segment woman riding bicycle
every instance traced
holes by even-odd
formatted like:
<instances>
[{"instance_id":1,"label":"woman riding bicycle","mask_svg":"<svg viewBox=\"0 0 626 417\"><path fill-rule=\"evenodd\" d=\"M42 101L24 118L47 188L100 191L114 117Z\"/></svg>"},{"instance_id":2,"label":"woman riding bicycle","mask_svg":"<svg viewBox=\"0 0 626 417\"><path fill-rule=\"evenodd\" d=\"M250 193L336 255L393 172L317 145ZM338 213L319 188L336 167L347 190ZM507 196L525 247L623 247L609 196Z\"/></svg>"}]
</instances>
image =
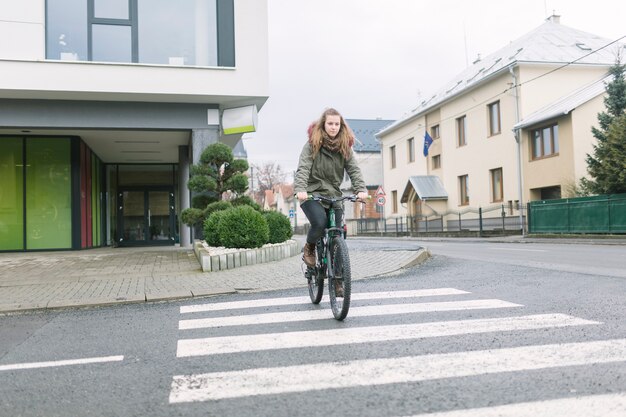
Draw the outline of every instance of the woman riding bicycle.
<instances>
[{"instance_id":1,"label":"woman riding bicycle","mask_svg":"<svg viewBox=\"0 0 626 417\"><path fill-rule=\"evenodd\" d=\"M323 113L318 121L311 124L308 130L308 141L302 149L295 178L294 190L303 210L309 221L311 226L307 235L303 253L303 262L310 267L315 266L315 244L323 234L328 221L328 207L324 203L310 200L308 195L312 194L330 197L338 197L342 195L340 185L344 177L344 171L348 173L354 191L360 200L365 200L368 195L361 171L353 154L354 135L339 112L333 108L329 108ZM343 206L335 206L336 224L342 225Z\"/></svg>"}]
</instances>

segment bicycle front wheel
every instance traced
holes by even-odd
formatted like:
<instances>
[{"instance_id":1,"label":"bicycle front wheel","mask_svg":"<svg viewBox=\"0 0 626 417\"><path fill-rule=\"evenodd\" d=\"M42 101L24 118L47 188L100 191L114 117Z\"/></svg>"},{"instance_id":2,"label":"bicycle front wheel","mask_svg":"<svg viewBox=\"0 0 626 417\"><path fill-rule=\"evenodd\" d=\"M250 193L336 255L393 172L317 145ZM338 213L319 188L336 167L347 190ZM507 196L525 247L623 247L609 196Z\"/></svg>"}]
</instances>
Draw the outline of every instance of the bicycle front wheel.
<instances>
[{"instance_id":1,"label":"bicycle front wheel","mask_svg":"<svg viewBox=\"0 0 626 417\"><path fill-rule=\"evenodd\" d=\"M340 236L335 236L332 241L330 251L330 261L329 268L332 268L332 277L329 277L329 293L331 308L335 319L342 320L347 316L350 305L351 293L351 270L347 244Z\"/></svg>"}]
</instances>

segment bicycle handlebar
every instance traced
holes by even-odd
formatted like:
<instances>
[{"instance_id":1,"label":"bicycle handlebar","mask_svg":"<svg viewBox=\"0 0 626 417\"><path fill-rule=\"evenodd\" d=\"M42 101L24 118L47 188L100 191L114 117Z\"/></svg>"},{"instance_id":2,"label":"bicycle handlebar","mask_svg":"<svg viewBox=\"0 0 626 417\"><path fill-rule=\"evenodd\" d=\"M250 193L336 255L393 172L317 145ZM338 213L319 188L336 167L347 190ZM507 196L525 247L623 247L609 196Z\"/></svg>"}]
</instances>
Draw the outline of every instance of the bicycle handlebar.
<instances>
[{"instance_id":1,"label":"bicycle handlebar","mask_svg":"<svg viewBox=\"0 0 626 417\"><path fill-rule=\"evenodd\" d=\"M319 195L309 195L309 200L318 201L324 201L332 204L333 203L348 200L352 202L354 202L358 201L364 203L365 203L365 200L362 200L358 199L357 195L353 194L352 195L337 197L327 197ZM368 196L368 199L371 199L371 196Z\"/></svg>"}]
</instances>

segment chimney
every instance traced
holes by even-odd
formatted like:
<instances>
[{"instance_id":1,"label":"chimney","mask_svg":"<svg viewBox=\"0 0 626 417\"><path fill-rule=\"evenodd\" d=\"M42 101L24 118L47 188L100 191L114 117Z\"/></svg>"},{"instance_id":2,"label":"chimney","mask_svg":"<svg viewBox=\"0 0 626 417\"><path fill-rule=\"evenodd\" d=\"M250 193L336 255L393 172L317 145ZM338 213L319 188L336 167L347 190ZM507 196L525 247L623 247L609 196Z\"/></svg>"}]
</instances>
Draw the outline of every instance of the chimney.
<instances>
[{"instance_id":1,"label":"chimney","mask_svg":"<svg viewBox=\"0 0 626 417\"><path fill-rule=\"evenodd\" d=\"M560 24L560 15L556 15L554 11L553 10L553 14L549 17L546 20L556 24Z\"/></svg>"}]
</instances>

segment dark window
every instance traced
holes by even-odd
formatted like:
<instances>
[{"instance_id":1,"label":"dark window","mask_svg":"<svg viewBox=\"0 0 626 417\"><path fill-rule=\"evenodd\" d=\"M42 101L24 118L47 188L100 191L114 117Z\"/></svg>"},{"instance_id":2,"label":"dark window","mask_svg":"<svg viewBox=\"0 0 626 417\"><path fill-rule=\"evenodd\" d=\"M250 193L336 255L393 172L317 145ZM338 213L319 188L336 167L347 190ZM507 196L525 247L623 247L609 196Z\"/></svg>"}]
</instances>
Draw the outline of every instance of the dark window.
<instances>
[{"instance_id":1,"label":"dark window","mask_svg":"<svg viewBox=\"0 0 626 417\"><path fill-rule=\"evenodd\" d=\"M415 160L415 155L414 138L411 138L407 140L407 148L408 162L414 162Z\"/></svg>"},{"instance_id":2,"label":"dark window","mask_svg":"<svg viewBox=\"0 0 626 417\"><path fill-rule=\"evenodd\" d=\"M217 66L234 66L234 15L233 0L179 0L175 2L168 0L46 0L46 59L112 62L130 62L172 65Z\"/></svg>"},{"instance_id":3,"label":"dark window","mask_svg":"<svg viewBox=\"0 0 626 417\"><path fill-rule=\"evenodd\" d=\"M462 117L456 119L457 131L457 146L465 146L467 143L466 133L467 127L466 116L462 116Z\"/></svg>"},{"instance_id":4,"label":"dark window","mask_svg":"<svg viewBox=\"0 0 626 417\"><path fill-rule=\"evenodd\" d=\"M431 137L434 139L438 139L440 136L440 126L438 125L436 125L431 127Z\"/></svg>"},{"instance_id":5,"label":"dark window","mask_svg":"<svg viewBox=\"0 0 626 417\"><path fill-rule=\"evenodd\" d=\"M469 194L468 175L458 176L459 184L460 198L459 205L468 205L470 200L469 199Z\"/></svg>"},{"instance_id":6,"label":"dark window","mask_svg":"<svg viewBox=\"0 0 626 417\"><path fill-rule=\"evenodd\" d=\"M392 212L397 214L398 210L397 191L396 190L392 191Z\"/></svg>"},{"instance_id":7,"label":"dark window","mask_svg":"<svg viewBox=\"0 0 626 417\"><path fill-rule=\"evenodd\" d=\"M437 169L441 168L441 156L439 155L434 155L432 158L432 169Z\"/></svg>"},{"instance_id":8,"label":"dark window","mask_svg":"<svg viewBox=\"0 0 626 417\"><path fill-rule=\"evenodd\" d=\"M498 168L496 169L490 170L491 184L491 190L492 202L499 202L503 201L503 185L502 168Z\"/></svg>"},{"instance_id":9,"label":"dark window","mask_svg":"<svg viewBox=\"0 0 626 417\"><path fill-rule=\"evenodd\" d=\"M391 169L394 169L396 166L396 149L395 145L390 147L390 157Z\"/></svg>"},{"instance_id":10,"label":"dark window","mask_svg":"<svg viewBox=\"0 0 626 417\"><path fill-rule=\"evenodd\" d=\"M489 126L490 136L492 136L501 133L500 102L498 101L488 105L489 121Z\"/></svg>"},{"instance_id":11,"label":"dark window","mask_svg":"<svg viewBox=\"0 0 626 417\"><path fill-rule=\"evenodd\" d=\"M550 126L545 127L531 131L531 151L532 159L539 159L551 156L558 155L559 151L558 130L558 125L555 124Z\"/></svg>"}]
</instances>

